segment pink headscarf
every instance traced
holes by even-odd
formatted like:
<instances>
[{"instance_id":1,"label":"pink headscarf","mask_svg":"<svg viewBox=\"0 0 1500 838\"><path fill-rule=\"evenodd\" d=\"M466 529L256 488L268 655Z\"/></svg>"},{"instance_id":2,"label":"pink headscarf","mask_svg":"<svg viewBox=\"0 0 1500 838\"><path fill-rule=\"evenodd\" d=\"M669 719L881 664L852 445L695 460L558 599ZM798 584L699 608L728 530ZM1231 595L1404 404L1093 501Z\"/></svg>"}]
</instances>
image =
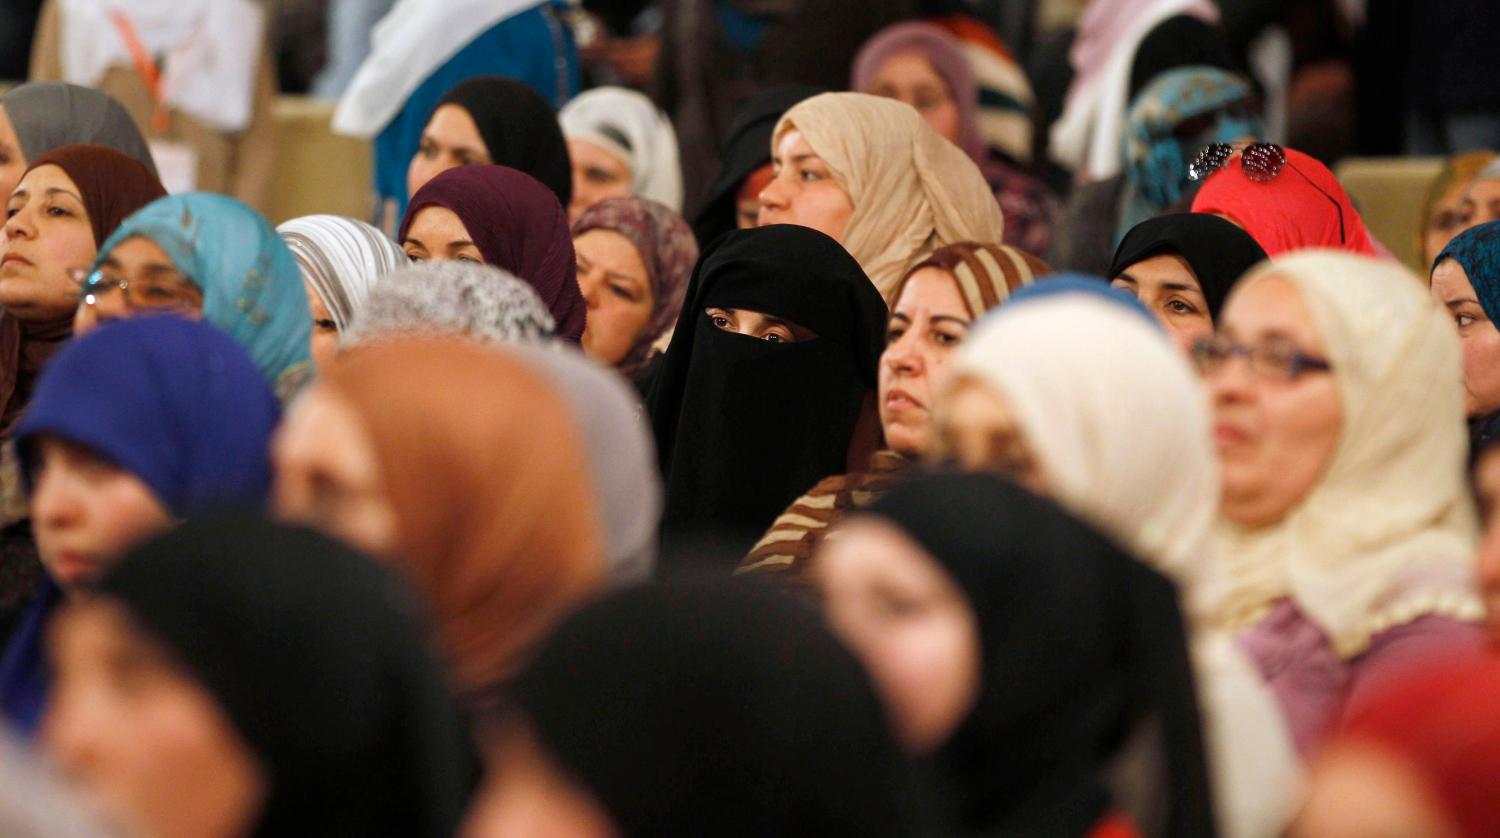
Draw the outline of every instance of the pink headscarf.
<instances>
[{"instance_id":1,"label":"pink headscarf","mask_svg":"<svg viewBox=\"0 0 1500 838\"><path fill-rule=\"evenodd\" d=\"M1241 157L1238 153L1207 178L1192 204L1192 212L1224 215L1248 232L1271 258L1295 250L1314 248L1338 249L1371 256L1380 256L1357 210L1331 171L1319 161L1295 149L1285 148L1287 163L1280 173L1267 182L1252 181L1241 168Z\"/></svg>"},{"instance_id":2,"label":"pink headscarf","mask_svg":"<svg viewBox=\"0 0 1500 838\"><path fill-rule=\"evenodd\" d=\"M988 159L986 144L978 123L979 85L960 41L946 30L936 25L923 22L906 22L887 27L866 42L857 55L853 65L851 88L856 92L873 93L874 78L886 61L898 54L913 52L921 54L945 82L959 112L959 136L956 144L977 163L983 165Z\"/></svg>"}]
</instances>

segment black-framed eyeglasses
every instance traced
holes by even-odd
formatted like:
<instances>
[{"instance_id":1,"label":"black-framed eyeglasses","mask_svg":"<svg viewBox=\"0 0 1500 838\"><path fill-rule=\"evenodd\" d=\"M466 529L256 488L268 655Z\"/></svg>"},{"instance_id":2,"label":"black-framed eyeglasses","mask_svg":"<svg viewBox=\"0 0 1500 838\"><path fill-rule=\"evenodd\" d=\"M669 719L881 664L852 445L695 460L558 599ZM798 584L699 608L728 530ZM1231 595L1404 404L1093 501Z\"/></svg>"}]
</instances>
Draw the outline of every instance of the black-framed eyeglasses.
<instances>
[{"instance_id":1,"label":"black-framed eyeglasses","mask_svg":"<svg viewBox=\"0 0 1500 838\"><path fill-rule=\"evenodd\" d=\"M95 270L91 274L78 269L71 274L80 287L80 305L93 307L102 299L118 290L126 307L130 309L151 309L167 311L195 308L202 305L203 293L188 279L180 276L147 278L134 280L108 274L101 270Z\"/></svg>"},{"instance_id":2,"label":"black-framed eyeglasses","mask_svg":"<svg viewBox=\"0 0 1500 838\"><path fill-rule=\"evenodd\" d=\"M1275 179L1284 169L1289 168L1300 176L1312 187L1330 201L1337 213L1341 246L1346 243L1345 221L1340 202L1288 161L1284 148L1274 143L1259 141L1240 147L1224 143L1212 143L1201 149L1190 164L1188 173L1190 180L1200 181L1227 165L1238 150L1241 160L1241 167L1250 181L1258 183L1266 183Z\"/></svg>"},{"instance_id":3,"label":"black-framed eyeglasses","mask_svg":"<svg viewBox=\"0 0 1500 838\"><path fill-rule=\"evenodd\" d=\"M1333 367L1327 360L1308 355L1287 344L1272 342L1249 347L1222 335L1198 340L1192 347L1192 356L1195 366L1202 375L1212 374L1223 368L1234 357L1245 357L1254 376L1263 379L1294 381L1306 373L1331 371Z\"/></svg>"}]
</instances>

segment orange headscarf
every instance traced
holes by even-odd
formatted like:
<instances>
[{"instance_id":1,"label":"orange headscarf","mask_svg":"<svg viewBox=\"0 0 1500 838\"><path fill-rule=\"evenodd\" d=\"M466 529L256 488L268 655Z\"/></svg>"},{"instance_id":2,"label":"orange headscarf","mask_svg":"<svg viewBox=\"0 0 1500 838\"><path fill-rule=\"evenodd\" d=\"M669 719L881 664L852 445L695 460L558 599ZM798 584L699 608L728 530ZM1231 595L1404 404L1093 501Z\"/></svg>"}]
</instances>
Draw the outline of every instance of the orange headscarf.
<instances>
[{"instance_id":1,"label":"orange headscarf","mask_svg":"<svg viewBox=\"0 0 1500 838\"><path fill-rule=\"evenodd\" d=\"M524 362L499 350L456 339L433 338L373 343L345 351L322 375L322 383L347 400L362 419L373 446L397 522L397 559L434 615L439 643L470 706L486 700L516 669L522 657L557 617L603 583L604 561L582 439L565 404Z\"/></svg>"}]
</instances>

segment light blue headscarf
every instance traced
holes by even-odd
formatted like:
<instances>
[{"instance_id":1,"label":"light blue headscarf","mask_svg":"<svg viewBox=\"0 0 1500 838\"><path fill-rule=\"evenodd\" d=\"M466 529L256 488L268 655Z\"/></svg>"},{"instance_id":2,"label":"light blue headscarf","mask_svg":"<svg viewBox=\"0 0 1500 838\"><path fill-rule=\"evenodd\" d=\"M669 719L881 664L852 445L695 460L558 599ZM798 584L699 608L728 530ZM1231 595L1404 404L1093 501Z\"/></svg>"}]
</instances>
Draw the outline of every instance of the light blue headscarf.
<instances>
[{"instance_id":1,"label":"light blue headscarf","mask_svg":"<svg viewBox=\"0 0 1500 838\"><path fill-rule=\"evenodd\" d=\"M310 374L311 313L298 265L285 243L266 219L243 203L225 195L194 193L160 198L128 217L100 248L94 269L123 241L139 236L153 241L167 253L177 270L201 289L204 296L203 319L223 331L243 347L283 401L293 395Z\"/></svg>"}]
</instances>

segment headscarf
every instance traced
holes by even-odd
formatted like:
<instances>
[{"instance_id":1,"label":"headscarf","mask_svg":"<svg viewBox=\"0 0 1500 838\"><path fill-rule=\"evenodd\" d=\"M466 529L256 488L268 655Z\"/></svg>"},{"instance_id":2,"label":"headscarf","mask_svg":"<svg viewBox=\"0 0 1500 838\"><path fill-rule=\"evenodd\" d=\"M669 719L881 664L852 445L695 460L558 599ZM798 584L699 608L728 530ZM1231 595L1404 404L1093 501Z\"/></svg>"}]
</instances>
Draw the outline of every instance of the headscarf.
<instances>
[{"instance_id":1,"label":"headscarf","mask_svg":"<svg viewBox=\"0 0 1500 838\"><path fill-rule=\"evenodd\" d=\"M192 522L134 551L102 580L99 593L127 609L134 623L169 652L221 707L264 771L268 792L253 832L257 837L294 834L449 837L457 828L477 774L476 760L438 664L423 641L415 608L381 566L316 533L255 520L235 518Z\"/></svg>"},{"instance_id":2,"label":"headscarf","mask_svg":"<svg viewBox=\"0 0 1500 838\"><path fill-rule=\"evenodd\" d=\"M799 130L816 153L825 161L838 185L847 193L854 207L842 242L888 301L890 290L912 265L941 246L959 241L1002 242L1005 222L993 194L976 165L962 151L935 132L914 109L902 103L861 93L828 93L803 101L780 118L773 135L773 147L787 131Z\"/></svg>"},{"instance_id":3,"label":"headscarf","mask_svg":"<svg viewBox=\"0 0 1500 838\"><path fill-rule=\"evenodd\" d=\"M705 192L701 204L692 222L693 230L700 247L706 247L720 235L737 228L736 195L748 177L771 162L770 144L773 130L781 115L799 102L825 91L812 86L789 84L772 87L750 99L736 111L727 131L721 152L721 161L716 176Z\"/></svg>"},{"instance_id":4,"label":"headscarf","mask_svg":"<svg viewBox=\"0 0 1500 838\"><path fill-rule=\"evenodd\" d=\"M171 259L177 270L203 291L202 317L242 345L284 401L304 382L310 368L311 319L306 294L295 259L269 222L252 208L228 196L201 192L160 198L129 217L100 248L94 269L122 242L138 236L154 241Z\"/></svg>"},{"instance_id":5,"label":"headscarf","mask_svg":"<svg viewBox=\"0 0 1500 838\"><path fill-rule=\"evenodd\" d=\"M1342 252L1318 251L1277 258L1250 272L1236 287L1235 295L1270 277L1286 278L1299 290L1325 343L1342 404L1341 440L1317 484L1282 521L1251 531L1221 521L1217 561L1228 571L1231 588L1218 613L1226 626L1238 630L1254 624L1275 601L1288 596L1327 635L1334 650L1345 659L1361 655L1374 635L1428 614L1475 622L1484 616L1473 578L1477 528L1468 489L1460 349L1452 323L1414 276L1398 266ZM1393 410L1392 405L1422 405L1422 410Z\"/></svg>"},{"instance_id":6,"label":"headscarf","mask_svg":"<svg viewBox=\"0 0 1500 838\"><path fill-rule=\"evenodd\" d=\"M35 442L42 436L56 437L87 448L139 478L177 518L224 506L260 507L272 485L268 443L280 417L279 401L243 349L212 326L176 316L154 315L111 322L67 345L49 365L15 437L25 474L32 475L37 466Z\"/></svg>"},{"instance_id":7,"label":"headscarf","mask_svg":"<svg viewBox=\"0 0 1500 838\"><path fill-rule=\"evenodd\" d=\"M492 266L445 260L406 267L386 277L372 290L363 310L341 336L341 346L413 336L446 336L463 337L487 343L540 342L554 335L553 319L531 286L508 273Z\"/></svg>"},{"instance_id":8,"label":"headscarf","mask_svg":"<svg viewBox=\"0 0 1500 838\"><path fill-rule=\"evenodd\" d=\"M507 271L532 285L551 313L557 325L557 335L576 344L584 331L586 310L576 278L576 261L566 215L554 194L528 174L502 166L469 166L442 172L413 195L396 240L404 243L416 214L429 206L447 207L459 217L486 262Z\"/></svg>"},{"instance_id":9,"label":"headscarf","mask_svg":"<svg viewBox=\"0 0 1500 838\"><path fill-rule=\"evenodd\" d=\"M1437 204L1448 191L1456 186L1469 184L1496 159L1496 153L1489 151L1472 151L1454 155L1446 159L1442 168L1429 187L1422 206L1420 221L1416 234L1418 253L1425 253L1427 233L1432 223L1432 216Z\"/></svg>"},{"instance_id":10,"label":"headscarf","mask_svg":"<svg viewBox=\"0 0 1500 838\"><path fill-rule=\"evenodd\" d=\"M1134 295L1122 289L1114 288L1102 277L1072 272L1062 272L1051 275L1046 283L1035 283L1023 287L1013 293L1008 305L1014 307L1033 302L1080 295L1097 298L1139 318L1141 322L1165 334L1164 330L1156 316Z\"/></svg>"},{"instance_id":11,"label":"headscarf","mask_svg":"<svg viewBox=\"0 0 1500 838\"><path fill-rule=\"evenodd\" d=\"M1201 146L1211 143L1230 143L1247 136L1260 140L1266 133L1262 118L1247 109L1253 92L1247 80L1226 71L1201 65L1167 71L1157 77L1132 101L1124 138L1125 182L1115 240L1119 240L1134 226L1179 204L1191 185L1187 169ZM1188 136L1177 135L1185 124L1212 120Z\"/></svg>"},{"instance_id":12,"label":"headscarf","mask_svg":"<svg viewBox=\"0 0 1500 838\"><path fill-rule=\"evenodd\" d=\"M1333 174L1321 162L1295 149L1285 148L1287 163L1280 173L1267 183L1251 181L1241 167L1241 157L1237 154L1205 180L1192 205L1192 212L1226 215L1248 232L1272 258L1291 251L1312 248L1338 249L1365 255L1374 255L1376 251L1359 212Z\"/></svg>"},{"instance_id":13,"label":"headscarf","mask_svg":"<svg viewBox=\"0 0 1500 838\"><path fill-rule=\"evenodd\" d=\"M683 203L682 172L676 134L670 120L644 94L621 87L598 87L580 94L563 107L559 115L563 133L569 139L585 140L600 146L624 161L631 173L633 194L665 205L675 212L681 212Z\"/></svg>"},{"instance_id":14,"label":"headscarf","mask_svg":"<svg viewBox=\"0 0 1500 838\"><path fill-rule=\"evenodd\" d=\"M375 343L340 353L322 376L322 385L353 407L368 433L397 523L395 559L434 616L437 638L468 707L482 713L525 654L556 618L597 586L604 574L597 510L592 499L582 439L566 405L525 362L469 341L436 338Z\"/></svg>"},{"instance_id":15,"label":"headscarf","mask_svg":"<svg viewBox=\"0 0 1500 838\"><path fill-rule=\"evenodd\" d=\"M980 663L978 695L971 711L936 754L936 765L958 794L961 834L1088 835L1112 808L1103 778L1106 764L1139 722L1155 721L1166 764L1167 836L1211 836L1216 834L1204 749L1185 630L1172 584L1048 502L992 476L943 474L904 482L877 500L867 513L899 527L931 556L961 591L978 626Z\"/></svg>"},{"instance_id":16,"label":"headscarf","mask_svg":"<svg viewBox=\"0 0 1500 838\"><path fill-rule=\"evenodd\" d=\"M976 164L982 164L988 157L987 147L978 125L978 85L973 69L960 41L946 30L932 23L913 21L888 27L866 42L856 57L852 70L851 89L863 93L872 93L875 77L889 59L900 54L919 53L944 82L959 114L959 136L956 143Z\"/></svg>"},{"instance_id":17,"label":"headscarf","mask_svg":"<svg viewBox=\"0 0 1500 838\"><path fill-rule=\"evenodd\" d=\"M330 215L309 215L283 222L277 229L298 263L304 281L312 286L327 309L339 332L344 332L364 307L373 287L386 275L410 264L403 250L375 227L354 219Z\"/></svg>"},{"instance_id":18,"label":"headscarf","mask_svg":"<svg viewBox=\"0 0 1500 838\"><path fill-rule=\"evenodd\" d=\"M493 163L513 168L531 175L554 193L565 208L572 199L572 171L567 146L558 122L558 116L551 104L531 87L517 80L496 76L481 76L460 82L445 94L433 110L450 103L462 108L473 118Z\"/></svg>"},{"instance_id":19,"label":"headscarf","mask_svg":"<svg viewBox=\"0 0 1500 838\"><path fill-rule=\"evenodd\" d=\"M15 130L26 159L32 161L53 150L67 145L90 144L107 146L128 155L146 167L154 177L157 173L150 150L139 129L121 103L102 91L63 82L31 82L14 87L0 97L0 102Z\"/></svg>"},{"instance_id":20,"label":"headscarf","mask_svg":"<svg viewBox=\"0 0 1500 838\"><path fill-rule=\"evenodd\" d=\"M1455 236L1436 258L1431 268L1435 268L1445 260L1452 259L1463 268L1485 314L1495 323L1500 323L1500 221L1491 221L1468 229Z\"/></svg>"},{"instance_id":21,"label":"headscarf","mask_svg":"<svg viewBox=\"0 0 1500 838\"><path fill-rule=\"evenodd\" d=\"M978 88L978 125L987 145L1013 161L1028 165L1033 159L1033 112L1036 107L1036 96L1025 69L1015 54L989 25L959 10L930 20L956 37L973 72Z\"/></svg>"},{"instance_id":22,"label":"headscarf","mask_svg":"<svg viewBox=\"0 0 1500 838\"><path fill-rule=\"evenodd\" d=\"M937 268L953 276L971 318L977 319L985 313L1007 301L1013 293L1052 273L1052 269L1039 258L1011 246L970 242L960 242L940 248L926 259L913 266L893 289L890 299L893 304L898 301L908 281L917 271L927 268Z\"/></svg>"},{"instance_id":23,"label":"headscarf","mask_svg":"<svg viewBox=\"0 0 1500 838\"><path fill-rule=\"evenodd\" d=\"M1134 101L1142 91L1161 76L1177 68L1194 66L1218 69L1236 74L1243 69L1233 55L1223 27L1190 14L1168 17L1152 28L1136 49L1131 61L1127 102Z\"/></svg>"},{"instance_id":24,"label":"headscarf","mask_svg":"<svg viewBox=\"0 0 1500 838\"><path fill-rule=\"evenodd\" d=\"M646 268L651 287L653 306L650 318L623 359L616 365L624 375L632 376L644 369L652 346L677 320L692 269L697 260L699 249L691 230L680 216L662 204L634 196L606 199L585 210L572 225L572 233L575 238L592 229L611 230L629 239Z\"/></svg>"},{"instance_id":25,"label":"headscarf","mask_svg":"<svg viewBox=\"0 0 1500 838\"><path fill-rule=\"evenodd\" d=\"M616 373L576 351L519 345L507 350L533 365L568 405L581 430L602 522L601 527L611 583L621 585L642 581L652 576L657 558L657 539L662 506L662 491L652 436L637 393Z\"/></svg>"},{"instance_id":26,"label":"headscarf","mask_svg":"<svg viewBox=\"0 0 1500 838\"><path fill-rule=\"evenodd\" d=\"M541 748L600 802L620 834L754 836L803 834L889 836L916 834L904 760L888 728L880 703L861 665L832 636L815 611L753 579L676 579L618 592L579 611L561 624L517 682L518 704Z\"/></svg>"},{"instance_id":27,"label":"headscarf","mask_svg":"<svg viewBox=\"0 0 1500 838\"><path fill-rule=\"evenodd\" d=\"M1236 281L1252 267L1267 258L1266 254L1251 236L1231 222L1216 216L1198 213L1176 213L1149 219L1135 226L1126 233L1115 253L1108 275L1115 278L1137 263L1158 255L1169 254L1179 256L1187 262L1198 282L1212 318L1217 319L1225 300Z\"/></svg>"},{"instance_id":28,"label":"headscarf","mask_svg":"<svg viewBox=\"0 0 1500 838\"><path fill-rule=\"evenodd\" d=\"M668 533L712 529L744 539L737 558L785 506L826 475L847 470L849 450L866 395L875 389L886 318L885 306L854 259L826 235L794 224L730 232L708 247L696 268L674 336L647 398L666 489L664 525ZM705 315L707 307L743 308L787 319L815 333L816 339L781 346L720 330Z\"/></svg>"}]
</instances>

